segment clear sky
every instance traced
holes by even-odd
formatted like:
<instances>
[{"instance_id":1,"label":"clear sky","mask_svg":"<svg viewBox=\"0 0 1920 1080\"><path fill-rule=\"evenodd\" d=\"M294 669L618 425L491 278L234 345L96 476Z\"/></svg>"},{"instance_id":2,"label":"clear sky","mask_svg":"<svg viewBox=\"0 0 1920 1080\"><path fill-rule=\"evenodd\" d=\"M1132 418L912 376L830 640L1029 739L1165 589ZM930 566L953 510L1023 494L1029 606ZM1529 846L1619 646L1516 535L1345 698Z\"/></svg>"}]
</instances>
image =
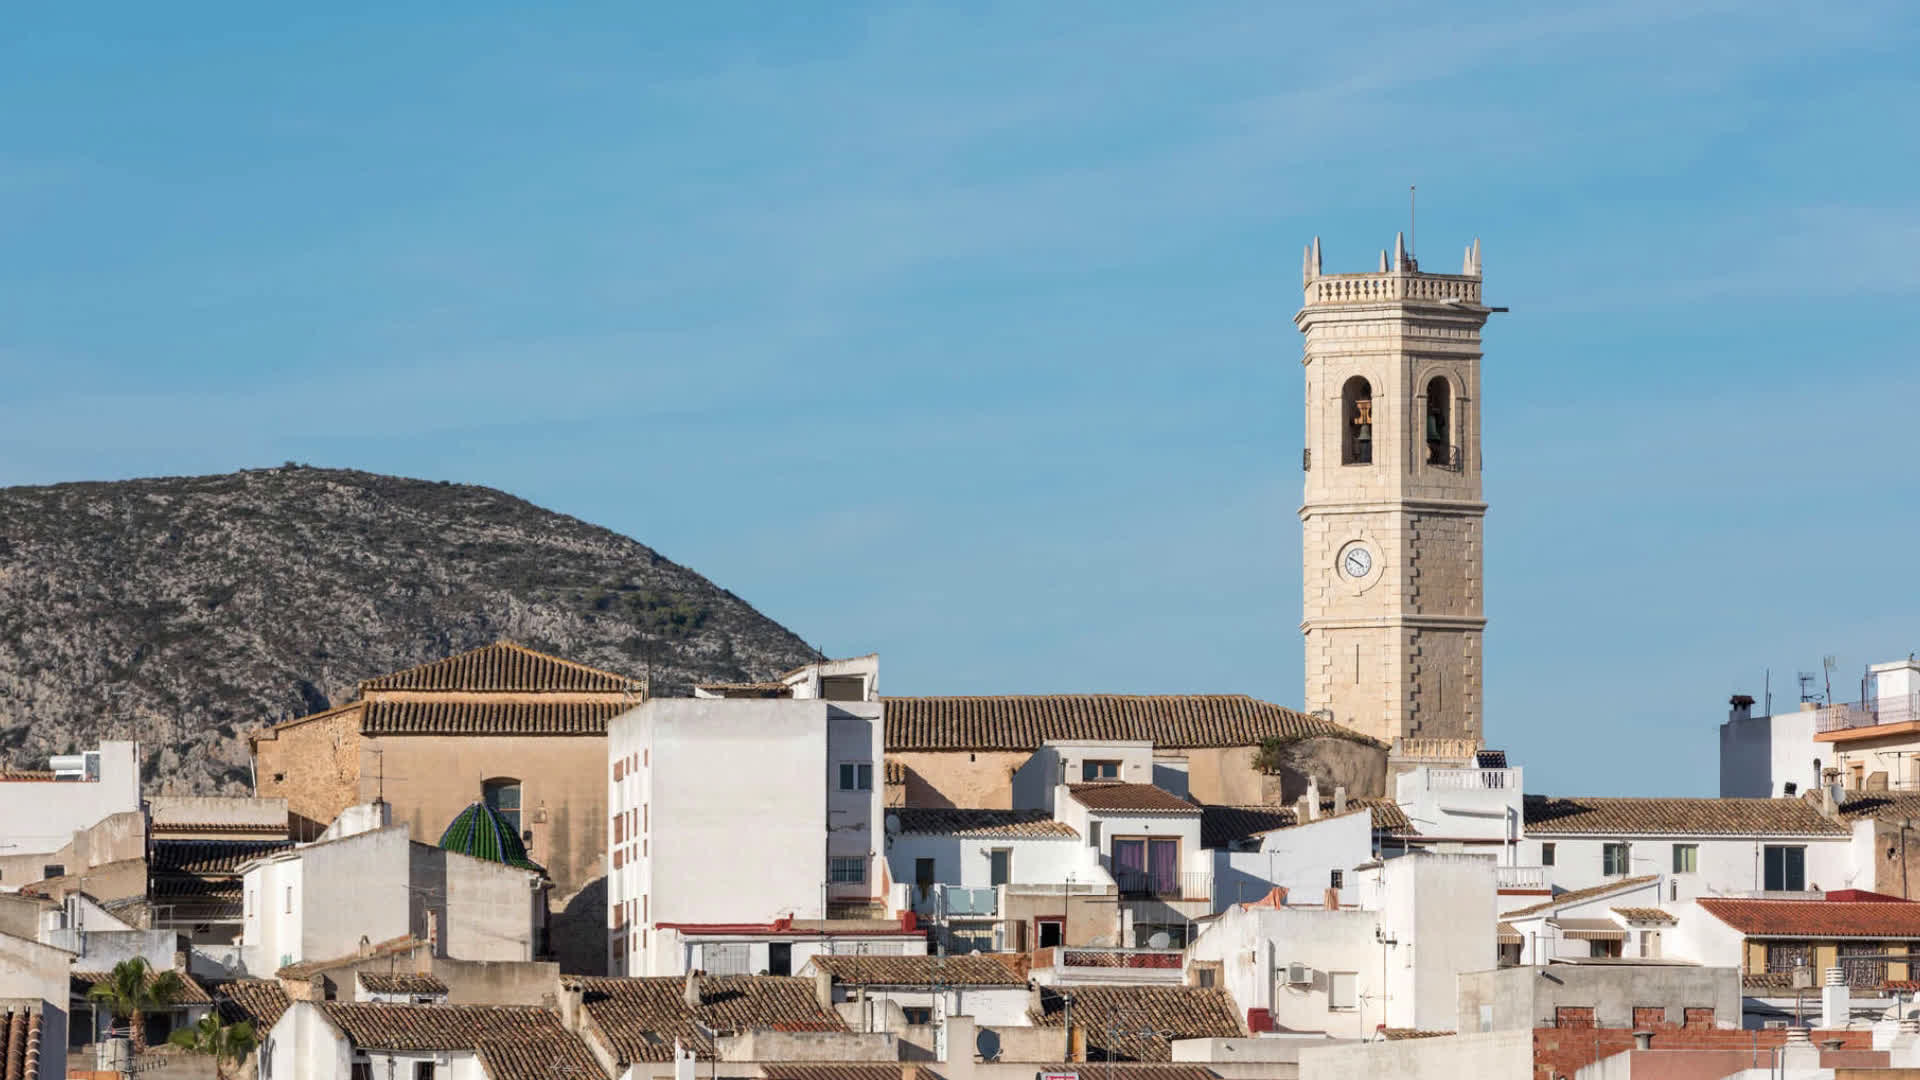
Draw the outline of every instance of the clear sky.
<instances>
[{"instance_id":1,"label":"clear sky","mask_svg":"<svg viewBox=\"0 0 1920 1080\"><path fill-rule=\"evenodd\" d=\"M1830 652L1850 697L1862 665L1918 649L1920 230L1920 5L1632 0L1592 5L574 4L559 12L475 3L339 5L298 19L265 4L40 5L11 12L0 61L0 483L225 471L289 460L491 485L631 535L722 583L833 655L880 650L887 692L1238 691L1299 703L1300 247L1321 235L1329 272L1366 270L1406 221L1407 184L1420 185L1419 253L1441 270L1482 237L1488 302L1513 308L1490 325L1483 379L1488 588L1487 733L1525 764L1537 792L1711 794L1726 697L1772 678L1777 701Z\"/></svg>"}]
</instances>

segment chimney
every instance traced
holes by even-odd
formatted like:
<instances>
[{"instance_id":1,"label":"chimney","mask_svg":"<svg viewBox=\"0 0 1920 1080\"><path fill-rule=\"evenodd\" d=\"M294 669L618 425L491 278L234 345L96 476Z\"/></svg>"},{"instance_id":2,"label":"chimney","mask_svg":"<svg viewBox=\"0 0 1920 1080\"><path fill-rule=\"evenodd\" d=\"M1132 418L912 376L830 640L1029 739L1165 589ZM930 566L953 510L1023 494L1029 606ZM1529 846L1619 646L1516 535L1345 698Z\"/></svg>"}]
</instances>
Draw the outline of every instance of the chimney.
<instances>
[{"instance_id":1,"label":"chimney","mask_svg":"<svg viewBox=\"0 0 1920 1080\"><path fill-rule=\"evenodd\" d=\"M1083 1024L1075 1024L1068 1031L1068 1054L1070 1063L1086 1062L1087 1058L1087 1038L1086 1029Z\"/></svg>"},{"instance_id":2,"label":"chimney","mask_svg":"<svg viewBox=\"0 0 1920 1080\"><path fill-rule=\"evenodd\" d=\"M675 1038L673 1050L673 1080L696 1080L696 1057L694 1051L683 1047L680 1040Z\"/></svg>"},{"instance_id":3,"label":"chimney","mask_svg":"<svg viewBox=\"0 0 1920 1080\"><path fill-rule=\"evenodd\" d=\"M1308 820L1318 820L1320 815L1320 794L1317 778L1309 778L1306 796L1308 803L1309 816Z\"/></svg>"},{"instance_id":4,"label":"chimney","mask_svg":"<svg viewBox=\"0 0 1920 1080\"><path fill-rule=\"evenodd\" d=\"M1729 701L1730 708L1729 721L1733 723L1738 723L1750 719L1754 700L1753 696L1742 694L1734 694Z\"/></svg>"},{"instance_id":5,"label":"chimney","mask_svg":"<svg viewBox=\"0 0 1920 1080\"><path fill-rule=\"evenodd\" d=\"M1309 797L1305 793L1297 798L1295 806L1295 825L1303 825L1312 819L1309 812Z\"/></svg>"},{"instance_id":6,"label":"chimney","mask_svg":"<svg viewBox=\"0 0 1920 1080\"><path fill-rule=\"evenodd\" d=\"M703 1001L700 974L699 970L688 970L683 990L683 1002L689 1010L696 1010L701 1007Z\"/></svg>"},{"instance_id":7,"label":"chimney","mask_svg":"<svg viewBox=\"0 0 1920 1080\"><path fill-rule=\"evenodd\" d=\"M1337 785L1334 790L1333 803L1333 812L1335 816L1345 815L1347 808L1347 792L1344 785Z\"/></svg>"},{"instance_id":8,"label":"chimney","mask_svg":"<svg viewBox=\"0 0 1920 1080\"><path fill-rule=\"evenodd\" d=\"M576 1033L582 1029L584 1019L583 998L584 990L579 982L561 982L556 1002L563 1026Z\"/></svg>"},{"instance_id":9,"label":"chimney","mask_svg":"<svg viewBox=\"0 0 1920 1080\"><path fill-rule=\"evenodd\" d=\"M1632 1033L1635 1043L1635 1047L1639 1050L1650 1050L1654 1033L1649 1030L1637 1030Z\"/></svg>"}]
</instances>

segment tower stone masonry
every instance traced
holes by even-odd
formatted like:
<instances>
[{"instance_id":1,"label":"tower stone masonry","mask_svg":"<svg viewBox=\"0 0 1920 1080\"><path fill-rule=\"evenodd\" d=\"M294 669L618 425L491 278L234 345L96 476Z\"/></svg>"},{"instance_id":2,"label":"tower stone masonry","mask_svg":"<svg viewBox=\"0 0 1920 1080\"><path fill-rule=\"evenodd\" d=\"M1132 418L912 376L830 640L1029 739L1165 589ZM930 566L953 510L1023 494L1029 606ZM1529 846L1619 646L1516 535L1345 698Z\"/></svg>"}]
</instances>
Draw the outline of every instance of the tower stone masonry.
<instances>
[{"instance_id":1,"label":"tower stone masonry","mask_svg":"<svg viewBox=\"0 0 1920 1080\"><path fill-rule=\"evenodd\" d=\"M1305 422L1303 529L1303 620L1306 703L1336 722L1389 743L1398 738L1482 739L1483 523L1480 446L1481 329L1492 310L1482 304L1479 241L1467 249L1459 275L1421 272L1399 237L1392 258L1383 251L1375 273L1323 274L1318 238L1304 252L1303 305L1294 320L1304 336Z\"/></svg>"}]
</instances>

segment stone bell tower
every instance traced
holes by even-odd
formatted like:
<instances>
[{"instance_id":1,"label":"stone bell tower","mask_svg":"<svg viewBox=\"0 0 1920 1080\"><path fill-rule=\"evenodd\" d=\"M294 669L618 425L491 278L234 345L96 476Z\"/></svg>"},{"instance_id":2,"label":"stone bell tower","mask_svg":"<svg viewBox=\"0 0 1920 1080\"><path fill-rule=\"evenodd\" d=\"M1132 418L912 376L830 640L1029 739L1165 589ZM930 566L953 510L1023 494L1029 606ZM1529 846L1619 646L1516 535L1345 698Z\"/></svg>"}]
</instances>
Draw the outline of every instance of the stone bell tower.
<instances>
[{"instance_id":1,"label":"stone bell tower","mask_svg":"<svg viewBox=\"0 0 1920 1080\"><path fill-rule=\"evenodd\" d=\"M1374 273L1322 274L1319 239L1304 253L1304 302L1294 321L1305 337L1305 494L1302 509L1305 696L1309 710L1324 710L1336 722L1390 743L1399 737L1482 740L1483 524L1480 447L1481 327L1494 309L1482 305L1479 241L1467 249L1460 274L1423 273L1397 237L1392 262L1384 251Z\"/></svg>"}]
</instances>

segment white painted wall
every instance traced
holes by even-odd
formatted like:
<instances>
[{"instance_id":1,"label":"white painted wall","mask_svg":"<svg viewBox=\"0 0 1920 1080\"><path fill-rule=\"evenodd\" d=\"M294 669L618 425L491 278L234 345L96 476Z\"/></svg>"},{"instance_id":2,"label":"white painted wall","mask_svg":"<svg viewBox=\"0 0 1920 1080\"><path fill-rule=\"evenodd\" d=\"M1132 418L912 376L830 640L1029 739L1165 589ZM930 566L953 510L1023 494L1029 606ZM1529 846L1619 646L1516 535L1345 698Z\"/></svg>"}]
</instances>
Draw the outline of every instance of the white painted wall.
<instances>
[{"instance_id":1,"label":"white painted wall","mask_svg":"<svg viewBox=\"0 0 1920 1080\"><path fill-rule=\"evenodd\" d=\"M1449 1038L1414 1039L1328 1047L1302 1046L1299 1055L1299 1080L1348 1080L1357 1076L1378 1080L1434 1080L1457 1077L1478 1080L1531 1080L1534 1075L1532 1030L1467 1034Z\"/></svg>"},{"instance_id":2,"label":"white painted wall","mask_svg":"<svg viewBox=\"0 0 1920 1080\"><path fill-rule=\"evenodd\" d=\"M410 832L405 824L336 840L316 843L295 850L296 860L301 864L299 893L294 914L298 928L298 961L340 957L357 951L363 938L372 944L407 935L412 927L410 881ZM284 892L274 900L284 910Z\"/></svg>"},{"instance_id":3,"label":"white painted wall","mask_svg":"<svg viewBox=\"0 0 1920 1080\"><path fill-rule=\"evenodd\" d=\"M1377 913L1358 909L1328 910L1316 908L1275 909L1234 907L1214 918L1189 948L1188 960L1220 962L1222 983L1241 1010L1269 1008L1278 1027L1296 1031L1323 1031L1336 1038L1358 1038L1386 1019L1383 1009L1381 948L1376 939ZM1329 996L1333 972L1353 973L1356 980L1356 1003L1353 1009L1332 1009ZM1306 964L1311 968L1309 981L1292 985L1286 980L1289 963Z\"/></svg>"},{"instance_id":4,"label":"white painted wall","mask_svg":"<svg viewBox=\"0 0 1920 1080\"><path fill-rule=\"evenodd\" d=\"M327 1019L317 1003L294 1000L266 1036L260 1051L260 1080L344 1080L350 1076L353 1055L351 1043L344 1034Z\"/></svg>"},{"instance_id":5,"label":"white painted wall","mask_svg":"<svg viewBox=\"0 0 1920 1080\"><path fill-rule=\"evenodd\" d=\"M1345 887L1341 897L1343 904L1356 902L1352 889L1351 869L1372 859L1372 824L1370 811L1362 809L1261 835L1258 850L1239 852L1216 849L1213 854L1215 880L1214 911L1221 911L1232 904L1259 900L1275 885L1287 888L1292 904L1318 903L1330 885L1332 872L1341 870Z\"/></svg>"},{"instance_id":6,"label":"white painted wall","mask_svg":"<svg viewBox=\"0 0 1920 1080\"><path fill-rule=\"evenodd\" d=\"M1011 804L1015 809L1057 810L1058 785L1084 783L1084 763L1090 760L1119 762L1118 782L1154 785L1156 777L1156 758L1151 742L1130 740L1055 740L1044 743L1013 776L1011 790Z\"/></svg>"},{"instance_id":7,"label":"white painted wall","mask_svg":"<svg viewBox=\"0 0 1920 1080\"><path fill-rule=\"evenodd\" d=\"M1519 837L1523 802L1523 770L1517 768L1499 769L1457 768L1422 765L1396 776L1396 798L1423 836L1441 840L1509 843Z\"/></svg>"},{"instance_id":8,"label":"white painted wall","mask_svg":"<svg viewBox=\"0 0 1920 1080\"><path fill-rule=\"evenodd\" d=\"M257 977L270 977L279 967L301 960L301 938L300 921L305 906L302 888L302 862L293 852L256 861L249 865L243 875L243 905L242 960L247 972Z\"/></svg>"},{"instance_id":9,"label":"white painted wall","mask_svg":"<svg viewBox=\"0 0 1920 1080\"><path fill-rule=\"evenodd\" d=\"M99 747L100 765L98 781L0 780L0 847L10 856L56 852L74 839L73 833L84 830L115 814L140 811L139 771L134 742L105 740Z\"/></svg>"},{"instance_id":10,"label":"white painted wall","mask_svg":"<svg viewBox=\"0 0 1920 1080\"><path fill-rule=\"evenodd\" d=\"M662 974L682 964L674 949L664 950L657 970L647 960L647 933L663 924L770 923L783 916L814 920L824 915L830 854L864 858L867 881L831 887L833 899L847 901L886 896L880 823L884 798L881 703L775 699L655 699L612 720L609 733L609 764L620 763L618 782L609 775L609 810L633 823L629 831L609 830L609 962L615 973ZM865 792L838 792L840 763L870 761L873 787Z\"/></svg>"},{"instance_id":11,"label":"white painted wall","mask_svg":"<svg viewBox=\"0 0 1920 1080\"><path fill-rule=\"evenodd\" d=\"M1524 917L1501 916L1501 921L1509 922L1523 937L1520 964L1543 964L1553 959L1571 959L1586 958L1592 955L1591 943L1582 939L1564 939L1546 920L1559 917L1618 921L1611 912L1614 907L1663 907L1665 883L1658 879L1640 885L1611 892L1605 895L1567 903ZM1500 907L1514 910L1535 906L1527 898L1511 898ZM1662 955L1674 955L1663 932Z\"/></svg>"},{"instance_id":12,"label":"white painted wall","mask_svg":"<svg viewBox=\"0 0 1920 1080\"><path fill-rule=\"evenodd\" d=\"M797 973L813 958L820 955L927 955L925 934L837 934L831 937L805 931L761 934L723 934L682 933L672 929L656 929L652 951L653 974L679 976L694 968L714 972L717 965L703 950L710 945L747 947L747 974L770 972L770 946L782 942L789 946L791 973Z\"/></svg>"},{"instance_id":13,"label":"white painted wall","mask_svg":"<svg viewBox=\"0 0 1920 1080\"><path fill-rule=\"evenodd\" d=\"M1743 968L1743 935L1691 901L1667 906L1678 922L1663 933L1663 943L1666 955L1710 966Z\"/></svg>"},{"instance_id":14,"label":"white painted wall","mask_svg":"<svg viewBox=\"0 0 1920 1080\"><path fill-rule=\"evenodd\" d=\"M1554 865L1545 868L1550 882L1567 891L1586 889L1618 878L1604 875L1603 848L1606 843L1621 841L1629 843L1630 876L1659 874L1672 879L1679 888L1669 885L1664 894L1668 899L1762 891L1764 884L1764 848L1771 845L1804 846L1807 889L1871 888L1872 869L1856 870L1854 840L1850 835L1807 837L1776 836L1738 837L1695 835L1620 837L1542 834L1521 840L1519 865L1542 865L1542 844L1554 845ZM1697 873L1672 874L1675 844L1697 844Z\"/></svg>"},{"instance_id":15,"label":"white painted wall","mask_svg":"<svg viewBox=\"0 0 1920 1080\"><path fill-rule=\"evenodd\" d=\"M1731 716L1720 728L1720 773L1719 794L1723 797L1777 797L1783 795L1785 782L1793 782L1800 794L1817 786L1815 761L1825 768L1834 765L1835 749L1829 744L1816 743L1813 738L1817 713L1810 709L1763 716Z\"/></svg>"},{"instance_id":16,"label":"white painted wall","mask_svg":"<svg viewBox=\"0 0 1920 1080\"><path fill-rule=\"evenodd\" d=\"M1389 861L1368 876L1362 891L1378 883L1382 938L1398 944L1386 945L1388 1026L1430 1030L1450 1030L1457 1021L1457 977L1464 972L1487 970L1497 966L1497 894L1493 860L1479 856L1415 854Z\"/></svg>"}]
</instances>

